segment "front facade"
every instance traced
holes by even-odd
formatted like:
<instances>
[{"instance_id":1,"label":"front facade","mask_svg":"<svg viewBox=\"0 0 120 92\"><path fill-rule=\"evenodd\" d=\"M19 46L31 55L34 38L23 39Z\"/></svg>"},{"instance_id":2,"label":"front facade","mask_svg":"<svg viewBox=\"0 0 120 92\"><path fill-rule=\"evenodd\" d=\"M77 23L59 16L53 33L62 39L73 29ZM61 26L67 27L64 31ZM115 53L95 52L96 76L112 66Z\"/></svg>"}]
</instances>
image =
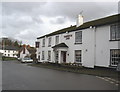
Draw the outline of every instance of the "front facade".
<instances>
[{"instance_id":1,"label":"front facade","mask_svg":"<svg viewBox=\"0 0 120 92\"><path fill-rule=\"evenodd\" d=\"M3 56L8 57L13 57L17 58L18 52L17 50L1 50L1 53L3 53Z\"/></svg>"},{"instance_id":2,"label":"front facade","mask_svg":"<svg viewBox=\"0 0 120 92\"><path fill-rule=\"evenodd\" d=\"M18 57L21 59L25 59L23 58L27 57L31 58L31 55L34 55L36 51L37 50L33 47L28 46L30 45L25 46L27 45L22 45L24 46L20 48Z\"/></svg>"},{"instance_id":3,"label":"front facade","mask_svg":"<svg viewBox=\"0 0 120 92\"><path fill-rule=\"evenodd\" d=\"M20 59L23 59L27 56L29 56L29 58L31 54L30 53L27 49L26 47L24 48L20 51Z\"/></svg>"},{"instance_id":4,"label":"front facade","mask_svg":"<svg viewBox=\"0 0 120 92\"><path fill-rule=\"evenodd\" d=\"M117 66L117 65L120 60L120 50L118 46L118 45L120 41L120 30L118 22L116 18L119 16L120 15L115 15L113 16L107 17L102 19L89 22L83 24L78 27L74 26L60 30L44 36L37 38L37 40L36 44L37 50L36 55L37 53L38 62L42 62L65 63L77 63L82 65L82 66L94 68L94 66L108 67L112 67ZM115 20L113 20L114 18L115 18Z\"/></svg>"}]
</instances>

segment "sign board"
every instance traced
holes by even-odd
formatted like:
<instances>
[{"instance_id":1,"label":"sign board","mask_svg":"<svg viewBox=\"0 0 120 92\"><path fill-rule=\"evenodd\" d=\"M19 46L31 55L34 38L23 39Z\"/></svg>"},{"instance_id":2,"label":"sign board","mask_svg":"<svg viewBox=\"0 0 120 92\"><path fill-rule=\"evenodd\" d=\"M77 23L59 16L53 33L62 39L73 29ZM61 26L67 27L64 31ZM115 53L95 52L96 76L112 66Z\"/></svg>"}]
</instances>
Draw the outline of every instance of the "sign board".
<instances>
[{"instance_id":1,"label":"sign board","mask_svg":"<svg viewBox=\"0 0 120 92\"><path fill-rule=\"evenodd\" d=\"M69 40L71 36L72 38L72 35L71 35L66 35L63 37L67 39L65 40Z\"/></svg>"}]
</instances>

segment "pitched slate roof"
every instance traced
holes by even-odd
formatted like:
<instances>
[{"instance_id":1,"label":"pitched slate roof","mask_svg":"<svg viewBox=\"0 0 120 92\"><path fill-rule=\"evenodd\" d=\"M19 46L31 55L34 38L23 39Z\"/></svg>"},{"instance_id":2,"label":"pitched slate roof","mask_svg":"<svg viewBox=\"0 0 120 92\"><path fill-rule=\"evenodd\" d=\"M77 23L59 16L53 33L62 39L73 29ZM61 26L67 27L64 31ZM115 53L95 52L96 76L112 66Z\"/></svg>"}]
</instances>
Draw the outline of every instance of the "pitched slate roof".
<instances>
[{"instance_id":1,"label":"pitched slate roof","mask_svg":"<svg viewBox=\"0 0 120 92\"><path fill-rule=\"evenodd\" d=\"M109 24L114 23L120 21L120 14L115 14L117 15L114 15L107 17L95 20L87 22L82 25L78 27L76 27L76 25L62 29L51 33L37 38L38 39L42 38L46 36L49 37L47 36L51 36L63 33L70 32L78 30L80 30L88 28L91 26L95 26L95 27Z\"/></svg>"},{"instance_id":2,"label":"pitched slate roof","mask_svg":"<svg viewBox=\"0 0 120 92\"><path fill-rule=\"evenodd\" d=\"M68 49L68 47L65 43L61 43L59 44L58 44L52 47L52 48L61 47L67 47Z\"/></svg>"}]
</instances>

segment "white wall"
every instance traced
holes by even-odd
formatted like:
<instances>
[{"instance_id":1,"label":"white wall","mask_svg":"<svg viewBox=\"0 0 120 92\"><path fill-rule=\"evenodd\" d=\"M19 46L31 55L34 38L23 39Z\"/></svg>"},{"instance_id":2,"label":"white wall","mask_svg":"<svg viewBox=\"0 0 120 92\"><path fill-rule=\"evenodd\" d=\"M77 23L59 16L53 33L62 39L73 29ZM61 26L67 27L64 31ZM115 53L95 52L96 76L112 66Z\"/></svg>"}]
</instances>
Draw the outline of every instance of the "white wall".
<instances>
[{"instance_id":1,"label":"white wall","mask_svg":"<svg viewBox=\"0 0 120 92\"><path fill-rule=\"evenodd\" d=\"M96 66L109 67L110 63L110 49L118 49L118 41L109 41L110 39L110 26L108 25L104 25L106 26L101 26L94 28L94 27L81 30L76 30L78 31L82 31L82 44L75 44L75 32L76 31L67 33L59 34L58 33L59 37L59 43L65 43L69 48L67 49L66 58L66 62L69 63L74 63L75 61L75 50L82 50L82 65L86 67L89 67L94 68L94 66ZM42 58L42 54L41 54L43 50L45 53L45 60L41 60L38 62L42 62L47 61L48 55L48 50L51 50L52 55L51 56L51 61L49 62L55 62L54 51L53 53L53 48L50 48L56 45L55 44L55 37L58 35L51 36L52 38L51 43L52 43L51 47L48 47L48 39L49 38L45 37L45 47L42 47L42 40L43 38L37 40L40 42L40 48L38 48L36 54L37 52L37 56L38 58L38 53L40 53L40 57ZM72 35L69 40L66 40L65 35Z\"/></svg>"},{"instance_id":2,"label":"white wall","mask_svg":"<svg viewBox=\"0 0 120 92\"><path fill-rule=\"evenodd\" d=\"M16 57L17 58L18 51L12 50L2 50L4 56L11 57Z\"/></svg>"},{"instance_id":3,"label":"white wall","mask_svg":"<svg viewBox=\"0 0 120 92\"><path fill-rule=\"evenodd\" d=\"M29 52L25 47L25 54L23 54L23 49L20 53L20 58L22 59L26 56L31 54Z\"/></svg>"},{"instance_id":4,"label":"white wall","mask_svg":"<svg viewBox=\"0 0 120 92\"><path fill-rule=\"evenodd\" d=\"M83 32L83 45L82 43L83 47L82 50L82 54L83 66L88 67L94 68L94 61L95 63L94 58L94 29L92 28L87 28L89 29L85 29Z\"/></svg>"},{"instance_id":5,"label":"white wall","mask_svg":"<svg viewBox=\"0 0 120 92\"><path fill-rule=\"evenodd\" d=\"M109 67L110 63L110 49L118 49L118 41L109 41L110 39L110 26L109 25L107 26L102 26L97 28L96 31L96 61L95 65L98 66Z\"/></svg>"}]
</instances>

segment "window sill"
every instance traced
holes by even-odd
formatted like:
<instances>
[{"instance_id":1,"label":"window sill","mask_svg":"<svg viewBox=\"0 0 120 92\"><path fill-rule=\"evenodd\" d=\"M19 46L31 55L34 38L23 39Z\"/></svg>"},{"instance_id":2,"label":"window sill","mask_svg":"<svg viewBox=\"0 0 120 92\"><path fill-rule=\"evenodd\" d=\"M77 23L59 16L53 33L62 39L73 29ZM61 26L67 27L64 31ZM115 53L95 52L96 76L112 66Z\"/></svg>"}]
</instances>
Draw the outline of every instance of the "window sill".
<instances>
[{"instance_id":1,"label":"window sill","mask_svg":"<svg viewBox=\"0 0 120 92\"><path fill-rule=\"evenodd\" d=\"M83 44L81 43L74 43L75 45L79 44Z\"/></svg>"},{"instance_id":2,"label":"window sill","mask_svg":"<svg viewBox=\"0 0 120 92\"><path fill-rule=\"evenodd\" d=\"M108 40L111 41L120 41L120 39L118 40Z\"/></svg>"},{"instance_id":3,"label":"window sill","mask_svg":"<svg viewBox=\"0 0 120 92\"><path fill-rule=\"evenodd\" d=\"M51 45L48 45L48 47L51 47Z\"/></svg>"}]
</instances>

